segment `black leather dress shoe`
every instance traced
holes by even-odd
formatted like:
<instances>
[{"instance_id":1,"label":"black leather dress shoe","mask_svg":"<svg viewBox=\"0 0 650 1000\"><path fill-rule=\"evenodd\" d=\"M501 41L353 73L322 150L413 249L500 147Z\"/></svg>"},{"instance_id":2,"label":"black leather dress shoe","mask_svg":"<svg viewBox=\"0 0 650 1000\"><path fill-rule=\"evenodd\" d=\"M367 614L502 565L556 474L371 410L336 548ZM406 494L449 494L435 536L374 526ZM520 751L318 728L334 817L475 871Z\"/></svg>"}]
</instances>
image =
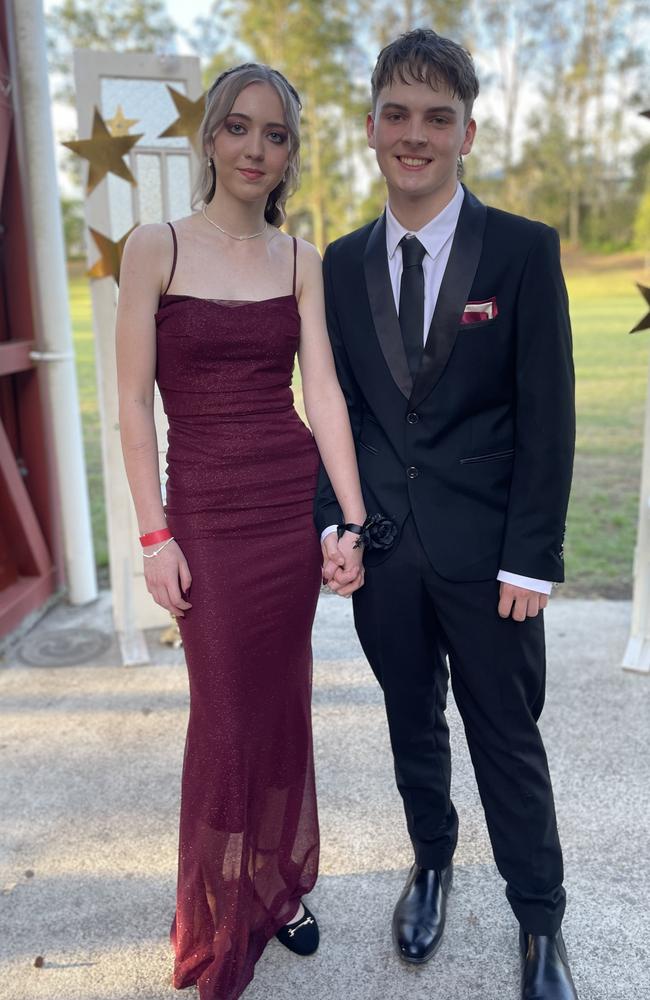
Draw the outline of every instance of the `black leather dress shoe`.
<instances>
[{"instance_id":1,"label":"black leather dress shoe","mask_svg":"<svg viewBox=\"0 0 650 1000\"><path fill-rule=\"evenodd\" d=\"M520 930L520 950L522 958L521 1000L578 1000L577 994L570 970L565 946L561 931L553 936L547 936L528 934Z\"/></svg>"},{"instance_id":2,"label":"black leather dress shoe","mask_svg":"<svg viewBox=\"0 0 650 1000\"><path fill-rule=\"evenodd\" d=\"M409 963L422 964L431 959L440 945L445 925L447 896L452 884L453 869L451 864L441 871L423 868L413 864L408 880L395 908L392 925L393 939L399 957Z\"/></svg>"}]
</instances>

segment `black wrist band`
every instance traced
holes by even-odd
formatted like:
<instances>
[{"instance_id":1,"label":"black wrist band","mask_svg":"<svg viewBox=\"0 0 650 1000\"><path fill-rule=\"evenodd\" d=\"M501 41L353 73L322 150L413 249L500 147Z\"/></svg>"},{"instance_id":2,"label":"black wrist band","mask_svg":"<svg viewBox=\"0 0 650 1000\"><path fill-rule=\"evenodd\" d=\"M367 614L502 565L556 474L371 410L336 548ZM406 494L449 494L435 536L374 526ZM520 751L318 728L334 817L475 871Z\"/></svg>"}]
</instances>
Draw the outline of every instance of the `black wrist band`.
<instances>
[{"instance_id":1,"label":"black wrist band","mask_svg":"<svg viewBox=\"0 0 650 1000\"><path fill-rule=\"evenodd\" d=\"M337 525L337 536L339 540L346 531L359 535L363 534L364 526L349 523L347 524L341 524Z\"/></svg>"}]
</instances>

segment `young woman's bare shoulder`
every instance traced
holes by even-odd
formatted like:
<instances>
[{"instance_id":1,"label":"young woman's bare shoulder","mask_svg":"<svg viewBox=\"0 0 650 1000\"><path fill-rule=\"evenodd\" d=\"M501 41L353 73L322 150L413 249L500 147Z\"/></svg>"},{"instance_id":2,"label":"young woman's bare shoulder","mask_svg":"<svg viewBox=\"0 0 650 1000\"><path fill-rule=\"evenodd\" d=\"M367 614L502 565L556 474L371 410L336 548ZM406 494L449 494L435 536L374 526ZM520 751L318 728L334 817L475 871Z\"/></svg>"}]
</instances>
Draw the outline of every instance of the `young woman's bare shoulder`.
<instances>
[{"instance_id":1,"label":"young woman's bare shoulder","mask_svg":"<svg viewBox=\"0 0 650 1000\"><path fill-rule=\"evenodd\" d=\"M302 259L303 261L307 261L312 266L321 265L321 256L317 248L307 240L297 237L298 250L298 254Z\"/></svg>"},{"instance_id":2,"label":"young woman's bare shoulder","mask_svg":"<svg viewBox=\"0 0 650 1000\"><path fill-rule=\"evenodd\" d=\"M297 245L298 272L301 289L307 287L319 287L322 281L322 262L320 254L318 250L314 245L303 239L297 238Z\"/></svg>"},{"instance_id":3,"label":"young woman's bare shoulder","mask_svg":"<svg viewBox=\"0 0 650 1000\"><path fill-rule=\"evenodd\" d=\"M170 229L170 223L152 223L139 225L129 237L126 246L131 246L139 250L151 252L162 251L169 251L172 245L172 235ZM194 228L196 216L194 214L170 222L177 234Z\"/></svg>"},{"instance_id":4,"label":"young woman's bare shoulder","mask_svg":"<svg viewBox=\"0 0 650 1000\"><path fill-rule=\"evenodd\" d=\"M288 264L293 266L294 242L294 237L282 230L276 229L271 235L269 242L269 248L272 256L281 263L283 267ZM305 241L300 238L296 237L298 269L302 267L304 249L301 248L310 246Z\"/></svg>"},{"instance_id":5,"label":"young woman's bare shoulder","mask_svg":"<svg viewBox=\"0 0 650 1000\"><path fill-rule=\"evenodd\" d=\"M322 264L320 254L315 246L302 238L296 236L297 248L297 261L299 284L303 284L306 277L309 281L309 277L321 272Z\"/></svg>"},{"instance_id":6,"label":"young woman's bare shoulder","mask_svg":"<svg viewBox=\"0 0 650 1000\"><path fill-rule=\"evenodd\" d=\"M140 225L135 228L129 237L126 245L134 247L141 250L152 250L158 247L166 246L170 242L171 238L169 227L166 223L150 223Z\"/></svg>"},{"instance_id":7,"label":"young woman's bare shoulder","mask_svg":"<svg viewBox=\"0 0 650 1000\"><path fill-rule=\"evenodd\" d=\"M177 233L181 233L190 232L196 228L202 229L205 225L200 212L193 212L189 215L169 221L171 225L175 229ZM169 225L165 223L165 227L169 230Z\"/></svg>"},{"instance_id":8,"label":"young woman's bare shoulder","mask_svg":"<svg viewBox=\"0 0 650 1000\"><path fill-rule=\"evenodd\" d=\"M133 231L126 242L120 272L120 287L121 293L127 290L127 298L130 289L136 286L150 289L151 294L159 293L163 282L171 267L173 255L173 245L169 227L165 224L142 224Z\"/></svg>"},{"instance_id":9,"label":"young woman's bare shoulder","mask_svg":"<svg viewBox=\"0 0 650 1000\"><path fill-rule=\"evenodd\" d=\"M302 301L303 293L306 292L310 295L314 292L322 296L322 262L320 254L314 245L303 239L297 237L297 253L298 301Z\"/></svg>"}]
</instances>

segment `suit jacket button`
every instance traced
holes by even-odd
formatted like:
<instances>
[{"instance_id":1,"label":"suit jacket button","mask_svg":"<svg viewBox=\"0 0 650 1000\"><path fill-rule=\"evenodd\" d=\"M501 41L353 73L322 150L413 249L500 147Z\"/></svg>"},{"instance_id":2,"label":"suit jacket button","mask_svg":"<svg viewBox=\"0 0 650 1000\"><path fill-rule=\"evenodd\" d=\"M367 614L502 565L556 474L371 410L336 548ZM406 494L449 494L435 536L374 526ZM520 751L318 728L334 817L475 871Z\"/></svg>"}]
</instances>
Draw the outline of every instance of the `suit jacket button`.
<instances>
[{"instance_id":1,"label":"suit jacket button","mask_svg":"<svg viewBox=\"0 0 650 1000\"><path fill-rule=\"evenodd\" d=\"M419 420L419 416L417 412L412 411L407 414L407 422L410 424L416 424Z\"/></svg>"},{"instance_id":2,"label":"suit jacket button","mask_svg":"<svg viewBox=\"0 0 650 1000\"><path fill-rule=\"evenodd\" d=\"M407 475L409 479L416 479L419 475L419 471L417 467L409 467L407 470Z\"/></svg>"}]
</instances>

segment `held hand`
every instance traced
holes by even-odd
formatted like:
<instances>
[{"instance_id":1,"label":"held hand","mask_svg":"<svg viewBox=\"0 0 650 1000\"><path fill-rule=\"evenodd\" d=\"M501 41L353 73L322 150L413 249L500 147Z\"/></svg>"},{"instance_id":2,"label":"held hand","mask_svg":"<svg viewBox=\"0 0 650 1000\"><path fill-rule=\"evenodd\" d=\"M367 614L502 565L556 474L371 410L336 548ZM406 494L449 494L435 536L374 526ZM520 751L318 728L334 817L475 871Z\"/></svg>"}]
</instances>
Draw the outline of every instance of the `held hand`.
<instances>
[{"instance_id":1,"label":"held hand","mask_svg":"<svg viewBox=\"0 0 650 1000\"><path fill-rule=\"evenodd\" d=\"M322 576L324 585L330 586L330 582L338 569L344 567L345 559L343 553L339 550L339 546L336 532L332 531L321 543L323 559Z\"/></svg>"},{"instance_id":2,"label":"held hand","mask_svg":"<svg viewBox=\"0 0 650 1000\"><path fill-rule=\"evenodd\" d=\"M355 546L358 540L358 535L346 531L338 543L338 550L344 560L343 566L338 568L329 583L329 587L340 596L347 597L364 585L363 546Z\"/></svg>"},{"instance_id":3,"label":"held hand","mask_svg":"<svg viewBox=\"0 0 650 1000\"><path fill-rule=\"evenodd\" d=\"M183 599L182 592L188 592L192 580L186 559L177 543L173 539L158 555L151 559L144 559L144 572L147 588L156 603L167 610L173 617L184 617L184 612L191 607L190 603ZM153 545L143 549L147 553L155 551L158 546Z\"/></svg>"},{"instance_id":4,"label":"held hand","mask_svg":"<svg viewBox=\"0 0 650 1000\"><path fill-rule=\"evenodd\" d=\"M545 609L548 603L548 595L511 584L503 582L500 585L500 598L498 606L498 613L503 618L511 617L516 621L523 621L528 617L536 617L539 611Z\"/></svg>"}]
</instances>

